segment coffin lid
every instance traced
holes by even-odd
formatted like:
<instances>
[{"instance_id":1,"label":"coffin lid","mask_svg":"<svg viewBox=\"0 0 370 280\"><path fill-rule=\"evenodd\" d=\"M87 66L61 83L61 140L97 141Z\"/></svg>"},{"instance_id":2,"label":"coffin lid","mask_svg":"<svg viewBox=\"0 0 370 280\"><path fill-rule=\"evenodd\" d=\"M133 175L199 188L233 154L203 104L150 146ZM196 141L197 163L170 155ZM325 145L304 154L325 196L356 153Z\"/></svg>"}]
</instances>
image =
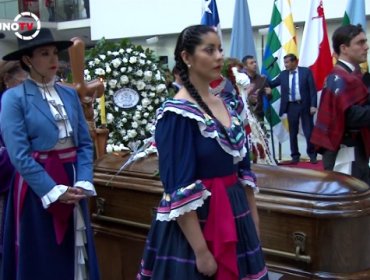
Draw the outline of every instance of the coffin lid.
<instances>
[{"instance_id":1,"label":"coffin lid","mask_svg":"<svg viewBox=\"0 0 370 280\"><path fill-rule=\"evenodd\" d=\"M256 196L259 208L272 209L276 211L292 212L307 216L327 216L333 217L333 215L342 216L360 216L370 214L370 189L367 184L351 176L329 171L319 171L295 168L254 164L252 168L257 177L257 183L260 191ZM153 154L138 160L127 166L123 171L118 174L117 173L121 166L126 162L129 157L129 152L106 154L95 162L95 175L104 174L106 179L108 177L113 180L122 180L121 176L142 178L156 181L156 185L160 186L157 156Z\"/></svg>"}]
</instances>

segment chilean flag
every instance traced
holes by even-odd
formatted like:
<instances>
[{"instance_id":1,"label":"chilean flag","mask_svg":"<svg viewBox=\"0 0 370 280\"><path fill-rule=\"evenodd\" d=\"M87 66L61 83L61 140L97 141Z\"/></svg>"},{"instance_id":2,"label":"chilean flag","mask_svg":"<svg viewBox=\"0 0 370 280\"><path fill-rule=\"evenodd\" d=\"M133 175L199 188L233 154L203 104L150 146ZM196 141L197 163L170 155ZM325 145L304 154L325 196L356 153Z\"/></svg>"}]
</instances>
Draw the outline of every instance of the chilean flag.
<instances>
[{"instance_id":1,"label":"chilean flag","mask_svg":"<svg viewBox=\"0 0 370 280\"><path fill-rule=\"evenodd\" d=\"M202 11L201 24L204 25L212 26L216 29L221 41L222 41L222 37L220 21L217 7L216 0L203 0Z\"/></svg>"},{"instance_id":2,"label":"chilean flag","mask_svg":"<svg viewBox=\"0 0 370 280\"><path fill-rule=\"evenodd\" d=\"M308 17L305 23L302 40L302 44L300 49L299 64L301 66L309 67L313 73L314 78L317 90L321 91L323 87L325 79L333 67L333 63L327 32L327 28L322 0L311 0L311 1Z\"/></svg>"}]
</instances>

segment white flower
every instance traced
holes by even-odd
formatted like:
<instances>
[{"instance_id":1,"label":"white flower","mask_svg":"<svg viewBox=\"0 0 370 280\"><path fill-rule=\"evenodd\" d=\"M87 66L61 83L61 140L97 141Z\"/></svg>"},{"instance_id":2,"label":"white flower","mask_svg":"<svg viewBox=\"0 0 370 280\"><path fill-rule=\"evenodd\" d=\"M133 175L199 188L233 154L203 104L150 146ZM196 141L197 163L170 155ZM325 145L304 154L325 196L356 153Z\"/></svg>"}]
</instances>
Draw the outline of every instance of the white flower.
<instances>
[{"instance_id":1,"label":"white flower","mask_svg":"<svg viewBox=\"0 0 370 280\"><path fill-rule=\"evenodd\" d=\"M165 84L162 84L158 85L156 89L157 93L160 93L164 91L165 89L166 91L166 87Z\"/></svg>"},{"instance_id":2,"label":"white flower","mask_svg":"<svg viewBox=\"0 0 370 280\"><path fill-rule=\"evenodd\" d=\"M161 75L159 71L157 71L155 75L155 79L158 81L162 80L161 79Z\"/></svg>"},{"instance_id":3,"label":"white flower","mask_svg":"<svg viewBox=\"0 0 370 280\"><path fill-rule=\"evenodd\" d=\"M108 124L112 123L114 119L114 118L113 114L109 113L108 112L106 116L107 122Z\"/></svg>"},{"instance_id":4,"label":"white flower","mask_svg":"<svg viewBox=\"0 0 370 280\"><path fill-rule=\"evenodd\" d=\"M145 126L146 130L147 131L151 132L154 128L154 126L150 123L149 123Z\"/></svg>"},{"instance_id":5,"label":"white flower","mask_svg":"<svg viewBox=\"0 0 370 280\"><path fill-rule=\"evenodd\" d=\"M137 82L136 86L138 90L143 90L145 88L146 84L141 80Z\"/></svg>"},{"instance_id":6,"label":"white flower","mask_svg":"<svg viewBox=\"0 0 370 280\"><path fill-rule=\"evenodd\" d=\"M109 95L113 95L114 93L114 91L110 89L109 89L108 93Z\"/></svg>"},{"instance_id":7,"label":"white flower","mask_svg":"<svg viewBox=\"0 0 370 280\"><path fill-rule=\"evenodd\" d=\"M138 128L138 123L136 122L132 122L131 124L132 128Z\"/></svg>"},{"instance_id":8,"label":"white flower","mask_svg":"<svg viewBox=\"0 0 370 280\"><path fill-rule=\"evenodd\" d=\"M147 60L147 64L150 65L153 63L149 60Z\"/></svg>"},{"instance_id":9,"label":"white flower","mask_svg":"<svg viewBox=\"0 0 370 280\"><path fill-rule=\"evenodd\" d=\"M149 81L151 80L153 75L152 72L153 71L148 71L148 70L144 72L144 80Z\"/></svg>"},{"instance_id":10,"label":"white flower","mask_svg":"<svg viewBox=\"0 0 370 280\"><path fill-rule=\"evenodd\" d=\"M151 104L151 101L147 98L143 98L141 102L141 103L144 108Z\"/></svg>"},{"instance_id":11,"label":"white flower","mask_svg":"<svg viewBox=\"0 0 370 280\"><path fill-rule=\"evenodd\" d=\"M115 69L112 73L113 76L116 77L120 75L121 74L117 71Z\"/></svg>"},{"instance_id":12,"label":"white flower","mask_svg":"<svg viewBox=\"0 0 370 280\"><path fill-rule=\"evenodd\" d=\"M108 85L112 88L115 88L117 83L117 80L113 79L112 79L108 81Z\"/></svg>"},{"instance_id":13,"label":"white flower","mask_svg":"<svg viewBox=\"0 0 370 280\"><path fill-rule=\"evenodd\" d=\"M153 111L154 107L153 109L153 105L152 107L151 105L147 107L148 111Z\"/></svg>"},{"instance_id":14,"label":"white flower","mask_svg":"<svg viewBox=\"0 0 370 280\"><path fill-rule=\"evenodd\" d=\"M150 92L149 95L149 97L154 97L156 94L154 92Z\"/></svg>"},{"instance_id":15,"label":"white flower","mask_svg":"<svg viewBox=\"0 0 370 280\"><path fill-rule=\"evenodd\" d=\"M131 48L127 48L126 51L126 52L130 54L132 51L132 49Z\"/></svg>"},{"instance_id":16,"label":"white flower","mask_svg":"<svg viewBox=\"0 0 370 280\"><path fill-rule=\"evenodd\" d=\"M122 118L122 122L125 123L127 122L127 119L126 118Z\"/></svg>"},{"instance_id":17,"label":"white flower","mask_svg":"<svg viewBox=\"0 0 370 280\"><path fill-rule=\"evenodd\" d=\"M107 55L99 55L99 56L101 60L105 60L106 56Z\"/></svg>"},{"instance_id":18,"label":"white flower","mask_svg":"<svg viewBox=\"0 0 370 280\"><path fill-rule=\"evenodd\" d=\"M115 152L119 152L120 151L120 147L115 145L114 144L113 149Z\"/></svg>"},{"instance_id":19,"label":"white flower","mask_svg":"<svg viewBox=\"0 0 370 280\"><path fill-rule=\"evenodd\" d=\"M145 119L144 118L141 122L141 124L147 124L147 120Z\"/></svg>"},{"instance_id":20,"label":"white flower","mask_svg":"<svg viewBox=\"0 0 370 280\"><path fill-rule=\"evenodd\" d=\"M120 70L122 73L126 72L127 67L126 69L126 67L121 67Z\"/></svg>"},{"instance_id":21,"label":"white flower","mask_svg":"<svg viewBox=\"0 0 370 280\"><path fill-rule=\"evenodd\" d=\"M122 75L124 76L121 76L120 81L123 85L124 83L124 85L129 83L129 79L126 75Z\"/></svg>"},{"instance_id":22,"label":"white flower","mask_svg":"<svg viewBox=\"0 0 370 280\"><path fill-rule=\"evenodd\" d=\"M144 53L140 53L140 57L144 58L148 58L147 57Z\"/></svg>"},{"instance_id":23,"label":"white flower","mask_svg":"<svg viewBox=\"0 0 370 280\"><path fill-rule=\"evenodd\" d=\"M112 62L111 62L114 68L118 68L121 64L121 60L118 58L114 58L116 59L112 60Z\"/></svg>"},{"instance_id":24,"label":"white flower","mask_svg":"<svg viewBox=\"0 0 370 280\"><path fill-rule=\"evenodd\" d=\"M142 115L146 118L150 115L148 114L150 113L146 112Z\"/></svg>"},{"instance_id":25,"label":"white flower","mask_svg":"<svg viewBox=\"0 0 370 280\"><path fill-rule=\"evenodd\" d=\"M122 61L125 65L128 61L128 60L126 57L122 59Z\"/></svg>"},{"instance_id":26,"label":"white flower","mask_svg":"<svg viewBox=\"0 0 370 280\"><path fill-rule=\"evenodd\" d=\"M88 75L86 77L85 75L85 79L88 81L91 81L91 77L92 76Z\"/></svg>"},{"instance_id":27,"label":"white flower","mask_svg":"<svg viewBox=\"0 0 370 280\"><path fill-rule=\"evenodd\" d=\"M124 51L121 47L119 50L120 55L121 54L125 53L124 52Z\"/></svg>"},{"instance_id":28,"label":"white flower","mask_svg":"<svg viewBox=\"0 0 370 280\"><path fill-rule=\"evenodd\" d=\"M143 71L140 69L136 71L135 75L139 77L143 76Z\"/></svg>"},{"instance_id":29,"label":"white flower","mask_svg":"<svg viewBox=\"0 0 370 280\"><path fill-rule=\"evenodd\" d=\"M112 53L114 56L118 56L119 54L119 52L115 51L116 52L112 52Z\"/></svg>"},{"instance_id":30,"label":"white flower","mask_svg":"<svg viewBox=\"0 0 370 280\"><path fill-rule=\"evenodd\" d=\"M109 73L107 74L111 73L112 70L111 69L109 66L106 66L106 73Z\"/></svg>"},{"instance_id":31,"label":"white flower","mask_svg":"<svg viewBox=\"0 0 370 280\"><path fill-rule=\"evenodd\" d=\"M127 70L127 72L130 72L128 73L132 72L133 69L130 65Z\"/></svg>"},{"instance_id":32,"label":"white flower","mask_svg":"<svg viewBox=\"0 0 370 280\"><path fill-rule=\"evenodd\" d=\"M95 58L94 61L95 65L98 65L101 61L97 58Z\"/></svg>"},{"instance_id":33,"label":"white flower","mask_svg":"<svg viewBox=\"0 0 370 280\"><path fill-rule=\"evenodd\" d=\"M113 151L113 146L110 144L108 144L106 148L106 152L108 153L112 153Z\"/></svg>"},{"instance_id":34,"label":"white flower","mask_svg":"<svg viewBox=\"0 0 370 280\"><path fill-rule=\"evenodd\" d=\"M138 135L137 134L136 130L129 130L127 134L129 138L134 138Z\"/></svg>"},{"instance_id":35,"label":"white flower","mask_svg":"<svg viewBox=\"0 0 370 280\"><path fill-rule=\"evenodd\" d=\"M141 59L139 61L140 66L141 65L145 65L145 60Z\"/></svg>"},{"instance_id":36,"label":"white flower","mask_svg":"<svg viewBox=\"0 0 370 280\"><path fill-rule=\"evenodd\" d=\"M93 68L95 64L94 61L89 61L88 63L88 67L92 68L92 66ZM89 71L88 69L87 71Z\"/></svg>"},{"instance_id":37,"label":"white flower","mask_svg":"<svg viewBox=\"0 0 370 280\"><path fill-rule=\"evenodd\" d=\"M102 68L98 68L94 70L96 71L94 72L96 75L101 76L105 75L105 72Z\"/></svg>"},{"instance_id":38,"label":"white flower","mask_svg":"<svg viewBox=\"0 0 370 280\"><path fill-rule=\"evenodd\" d=\"M133 64L137 62L137 58L133 56L131 57L130 57L129 61L132 65Z\"/></svg>"},{"instance_id":39,"label":"white flower","mask_svg":"<svg viewBox=\"0 0 370 280\"><path fill-rule=\"evenodd\" d=\"M111 51L107 51L107 55L111 55L113 53Z\"/></svg>"},{"instance_id":40,"label":"white flower","mask_svg":"<svg viewBox=\"0 0 370 280\"><path fill-rule=\"evenodd\" d=\"M159 104L159 99L158 98L154 100L154 102L156 105Z\"/></svg>"}]
</instances>

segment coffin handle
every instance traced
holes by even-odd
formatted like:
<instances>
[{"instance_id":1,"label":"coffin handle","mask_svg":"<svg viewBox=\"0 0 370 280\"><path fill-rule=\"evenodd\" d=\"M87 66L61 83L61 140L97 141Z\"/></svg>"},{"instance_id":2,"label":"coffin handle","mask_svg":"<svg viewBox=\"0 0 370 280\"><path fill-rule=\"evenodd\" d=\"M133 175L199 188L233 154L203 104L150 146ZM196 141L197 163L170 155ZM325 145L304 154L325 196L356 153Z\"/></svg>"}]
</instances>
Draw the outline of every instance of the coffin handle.
<instances>
[{"instance_id":1,"label":"coffin handle","mask_svg":"<svg viewBox=\"0 0 370 280\"><path fill-rule=\"evenodd\" d=\"M303 262L307 263L311 263L311 256L307 255L298 254L284 251L271 249L267 248L262 248L263 252L267 255L271 255L281 257Z\"/></svg>"},{"instance_id":2,"label":"coffin handle","mask_svg":"<svg viewBox=\"0 0 370 280\"><path fill-rule=\"evenodd\" d=\"M97 208L96 213L98 216L103 214L104 212L105 203L105 199L100 197L97 197L96 200L96 210Z\"/></svg>"}]
</instances>

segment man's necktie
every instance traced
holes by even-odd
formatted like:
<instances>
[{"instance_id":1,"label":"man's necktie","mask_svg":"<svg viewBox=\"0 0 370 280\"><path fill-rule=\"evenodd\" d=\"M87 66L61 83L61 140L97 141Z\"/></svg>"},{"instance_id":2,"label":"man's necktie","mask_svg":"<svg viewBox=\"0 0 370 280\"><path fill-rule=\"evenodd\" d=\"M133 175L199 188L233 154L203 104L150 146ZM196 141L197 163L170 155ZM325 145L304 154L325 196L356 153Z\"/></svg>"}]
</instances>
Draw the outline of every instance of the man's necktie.
<instances>
[{"instance_id":1,"label":"man's necktie","mask_svg":"<svg viewBox=\"0 0 370 280\"><path fill-rule=\"evenodd\" d=\"M292 75L293 75L292 79L291 88L291 100L292 102L296 101L296 75L297 71L292 71Z\"/></svg>"}]
</instances>

